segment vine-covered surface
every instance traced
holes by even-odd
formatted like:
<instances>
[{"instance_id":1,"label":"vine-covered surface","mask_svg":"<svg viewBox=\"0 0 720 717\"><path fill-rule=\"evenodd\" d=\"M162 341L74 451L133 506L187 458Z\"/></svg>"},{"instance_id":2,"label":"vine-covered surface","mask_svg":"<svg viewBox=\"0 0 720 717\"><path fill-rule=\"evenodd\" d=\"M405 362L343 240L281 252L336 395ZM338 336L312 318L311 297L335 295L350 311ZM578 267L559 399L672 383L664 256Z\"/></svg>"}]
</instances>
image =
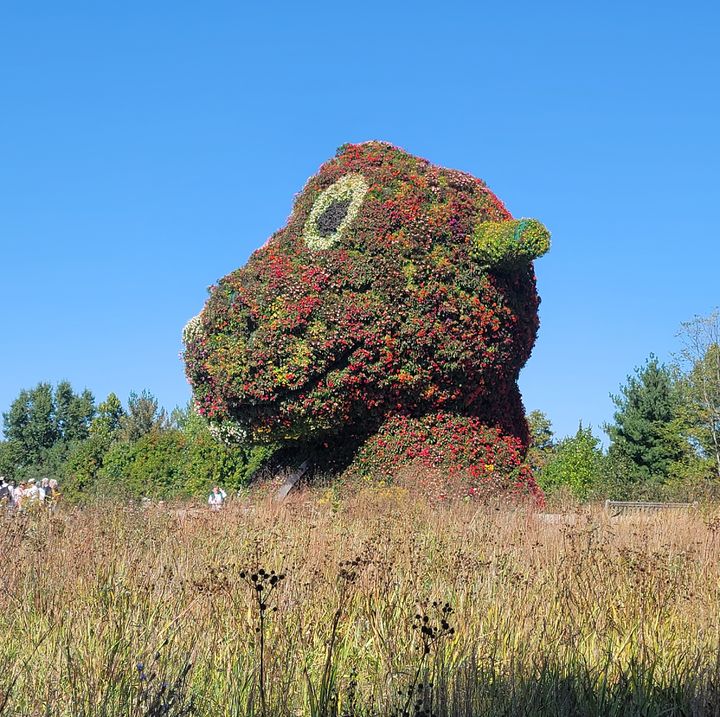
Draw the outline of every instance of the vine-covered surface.
<instances>
[{"instance_id":1,"label":"vine-covered surface","mask_svg":"<svg viewBox=\"0 0 720 717\"><path fill-rule=\"evenodd\" d=\"M251 256L246 265L218 281L200 315L189 323L184 332L186 369L198 412L206 418L215 434L226 440L286 445L346 453L351 442L350 470L360 472L383 465L386 470L421 461L460 477L459 491L473 496L496 490L540 494L530 472L522 465L529 435L516 379L532 350L538 327L538 304L532 260L548 250L548 232L535 220L515 220L482 181L459 171L441 168L383 142L343 145L298 194L288 223Z\"/></svg>"}]
</instances>

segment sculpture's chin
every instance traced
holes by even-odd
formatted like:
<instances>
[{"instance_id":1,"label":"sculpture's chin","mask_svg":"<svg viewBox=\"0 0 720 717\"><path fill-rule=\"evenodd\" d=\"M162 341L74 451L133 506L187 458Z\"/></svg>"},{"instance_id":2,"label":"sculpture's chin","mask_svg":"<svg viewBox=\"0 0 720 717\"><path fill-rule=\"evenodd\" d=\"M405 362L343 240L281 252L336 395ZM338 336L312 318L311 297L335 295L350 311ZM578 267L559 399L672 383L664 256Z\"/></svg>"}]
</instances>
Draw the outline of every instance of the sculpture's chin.
<instances>
[{"instance_id":1,"label":"sculpture's chin","mask_svg":"<svg viewBox=\"0 0 720 717\"><path fill-rule=\"evenodd\" d=\"M210 419L213 435L224 443L273 443L279 441L293 441L317 438L334 433L343 425L343 417L337 409L340 404L323 398L317 387L326 379L326 373L297 388L283 387L275 391L269 400L260 400L248 395L239 397L228 406L224 414ZM307 410L310 404L316 406L315 410Z\"/></svg>"}]
</instances>

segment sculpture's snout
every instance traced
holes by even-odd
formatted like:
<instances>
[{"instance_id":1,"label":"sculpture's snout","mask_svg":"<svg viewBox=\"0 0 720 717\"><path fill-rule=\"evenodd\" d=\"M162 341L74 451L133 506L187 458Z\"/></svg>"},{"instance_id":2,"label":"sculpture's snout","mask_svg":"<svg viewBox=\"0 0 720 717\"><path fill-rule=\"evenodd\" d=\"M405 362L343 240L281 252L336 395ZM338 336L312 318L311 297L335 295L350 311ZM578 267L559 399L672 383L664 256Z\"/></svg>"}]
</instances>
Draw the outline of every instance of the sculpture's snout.
<instances>
[{"instance_id":1,"label":"sculpture's snout","mask_svg":"<svg viewBox=\"0 0 720 717\"><path fill-rule=\"evenodd\" d=\"M477 225L473 234L474 249L472 254L484 265L490 267L510 267L529 262L543 255L550 249L550 234L543 224L533 219L520 219L500 222L483 222Z\"/></svg>"}]
</instances>

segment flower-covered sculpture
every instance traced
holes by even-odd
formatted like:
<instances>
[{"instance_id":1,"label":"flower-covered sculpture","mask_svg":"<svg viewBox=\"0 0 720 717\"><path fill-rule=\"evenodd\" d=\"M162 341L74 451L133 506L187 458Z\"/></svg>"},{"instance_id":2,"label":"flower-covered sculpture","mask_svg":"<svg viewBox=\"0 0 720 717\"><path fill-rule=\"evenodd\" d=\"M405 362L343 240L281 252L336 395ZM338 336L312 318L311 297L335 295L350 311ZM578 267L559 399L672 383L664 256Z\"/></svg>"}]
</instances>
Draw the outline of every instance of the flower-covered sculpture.
<instances>
[{"instance_id":1,"label":"flower-covered sculpture","mask_svg":"<svg viewBox=\"0 0 720 717\"><path fill-rule=\"evenodd\" d=\"M198 411L205 416L216 435L226 440L295 446L294 450L350 454L350 468L393 472L420 462L441 475L458 476L452 490L475 495L492 490L538 493L531 473L522 465L529 434L517 383L518 373L530 355L538 329L538 299L532 262L549 248L549 233L536 220L515 220L482 181L462 172L441 168L383 142L344 145L306 184L285 227L273 235L246 263L213 286L205 308L184 330L186 369Z\"/></svg>"}]
</instances>

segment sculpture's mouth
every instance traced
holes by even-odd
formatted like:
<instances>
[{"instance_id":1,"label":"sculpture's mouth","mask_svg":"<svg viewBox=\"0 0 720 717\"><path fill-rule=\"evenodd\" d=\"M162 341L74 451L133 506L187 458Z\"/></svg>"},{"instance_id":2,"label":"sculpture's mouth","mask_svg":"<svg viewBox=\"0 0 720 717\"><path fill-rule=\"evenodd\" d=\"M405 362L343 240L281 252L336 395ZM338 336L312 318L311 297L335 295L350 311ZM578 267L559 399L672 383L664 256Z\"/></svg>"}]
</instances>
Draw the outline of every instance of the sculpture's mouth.
<instances>
[{"instance_id":1,"label":"sculpture's mouth","mask_svg":"<svg viewBox=\"0 0 720 717\"><path fill-rule=\"evenodd\" d=\"M237 416L254 414L265 416L269 416L282 411L284 407L290 403L297 401L320 390L329 383L333 384L332 377L348 367L352 354L361 346L358 342L354 342L338 355L323 363L318 362L316 369L306 373L301 380L277 382L271 392L258 396L258 391L237 392L236 400L230 405L231 412Z\"/></svg>"},{"instance_id":2,"label":"sculpture's mouth","mask_svg":"<svg viewBox=\"0 0 720 717\"><path fill-rule=\"evenodd\" d=\"M283 387L276 389L270 397L256 398L248 394L240 395L230 401L225 410L210 420L220 426L225 426L237 431L244 437L262 443L270 432L276 438L280 437L286 440L293 440L303 435L324 434L342 427L329 402L326 403L327 416L324 421L316 410L314 420L308 422L296 410L298 406L316 405L325 403L321 397L332 384L331 378L334 372L344 367L338 361L306 380L299 386L291 388Z\"/></svg>"},{"instance_id":3,"label":"sculpture's mouth","mask_svg":"<svg viewBox=\"0 0 720 717\"><path fill-rule=\"evenodd\" d=\"M186 357L191 352L202 368L197 374L187 374L194 392L196 409L217 428L230 434L231 439L248 437L260 441L270 432L290 439L302 433L322 433L339 428L343 420L340 405L332 394L352 363L352 356L363 344L358 338L348 338L337 329L319 345L304 331L281 333L264 324L256 324L232 333L226 333L218 326L206 324L202 314L189 321L183 333ZM251 350L254 359L252 363L244 361L239 365L226 359L232 350L245 358ZM311 406L314 419L310 424L303 416Z\"/></svg>"}]
</instances>

